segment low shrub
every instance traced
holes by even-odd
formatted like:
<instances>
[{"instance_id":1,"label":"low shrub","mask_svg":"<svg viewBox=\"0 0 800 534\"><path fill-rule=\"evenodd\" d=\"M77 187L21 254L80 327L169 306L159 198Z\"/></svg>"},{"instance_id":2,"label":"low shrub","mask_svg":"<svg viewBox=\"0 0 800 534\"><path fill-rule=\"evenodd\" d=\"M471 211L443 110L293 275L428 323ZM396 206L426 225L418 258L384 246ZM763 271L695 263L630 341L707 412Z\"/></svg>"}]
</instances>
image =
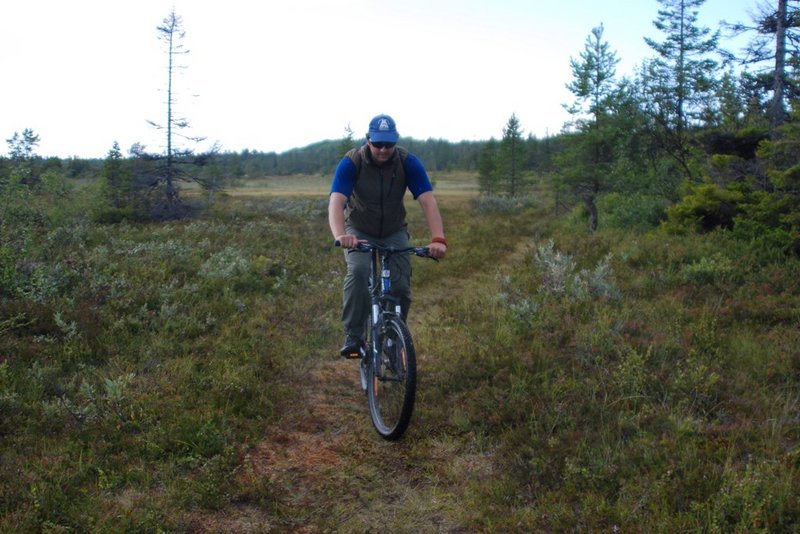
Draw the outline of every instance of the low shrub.
<instances>
[{"instance_id":1,"label":"low shrub","mask_svg":"<svg viewBox=\"0 0 800 534\"><path fill-rule=\"evenodd\" d=\"M584 269L578 270L575 259L569 255L555 250L554 243L551 239L544 245L538 247L534 256L534 261L541 278L540 292L557 298L564 297L577 300L583 300L590 297L597 298L618 298L619 294L611 279L613 272L611 266L612 256L609 254L599 261L593 270Z\"/></svg>"},{"instance_id":2,"label":"low shrub","mask_svg":"<svg viewBox=\"0 0 800 534\"><path fill-rule=\"evenodd\" d=\"M693 184L686 182L684 186L684 194L682 200L667 209L667 220L664 224L666 229L674 233L697 232L707 232L719 228L732 229L734 225L734 218L740 213L740 205L744 199L744 194L738 191L726 189L712 183Z\"/></svg>"},{"instance_id":3,"label":"low shrub","mask_svg":"<svg viewBox=\"0 0 800 534\"><path fill-rule=\"evenodd\" d=\"M625 229L633 231L642 232L655 228L666 219L666 204L663 198L637 193L631 194L611 193L601 196L598 200L599 219L601 225L612 228Z\"/></svg>"}]
</instances>

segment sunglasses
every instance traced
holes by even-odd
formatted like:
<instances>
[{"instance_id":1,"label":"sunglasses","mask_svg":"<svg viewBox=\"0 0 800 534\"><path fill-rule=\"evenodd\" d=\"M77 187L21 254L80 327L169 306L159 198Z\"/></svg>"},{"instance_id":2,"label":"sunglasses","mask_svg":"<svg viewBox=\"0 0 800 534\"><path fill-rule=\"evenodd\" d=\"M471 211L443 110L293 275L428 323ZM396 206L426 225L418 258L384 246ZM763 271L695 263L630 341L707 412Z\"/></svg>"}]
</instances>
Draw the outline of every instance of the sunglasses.
<instances>
[{"instance_id":1,"label":"sunglasses","mask_svg":"<svg viewBox=\"0 0 800 534\"><path fill-rule=\"evenodd\" d=\"M387 142L374 142L370 141L370 144L377 149L389 149L393 148L396 144L397 143Z\"/></svg>"}]
</instances>

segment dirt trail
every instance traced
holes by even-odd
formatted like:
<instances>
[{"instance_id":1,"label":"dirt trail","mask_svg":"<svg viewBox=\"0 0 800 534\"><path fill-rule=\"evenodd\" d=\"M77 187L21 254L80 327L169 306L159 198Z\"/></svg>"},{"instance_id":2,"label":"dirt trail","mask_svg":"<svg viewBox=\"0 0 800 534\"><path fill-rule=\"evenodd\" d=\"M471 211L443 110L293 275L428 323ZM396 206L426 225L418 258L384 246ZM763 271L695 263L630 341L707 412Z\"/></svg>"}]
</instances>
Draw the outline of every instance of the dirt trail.
<instances>
[{"instance_id":1,"label":"dirt trail","mask_svg":"<svg viewBox=\"0 0 800 534\"><path fill-rule=\"evenodd\" d=\"M249 533L291 529L296 532L317 532L315 517L328 511L320 510L331 497L330 492L331 478L350 461L348 450L352 448L355 434L364 434L365 423L369 423L365 400L358 381L357 362L336 359L334 355L335 345L331 345L331 355L315 355L307 369L295 378L299 391L278 408L279 421L266 427L263 440L250 452L238 474L242 485L260 488L269 487L275 495L275 505L266 507L251 504L233 505L217 513L201 514L187 520L200 531L207 532ZM289 511L279 511L279 518L273 513L282 507Z\"/></svg>"},{"instance_id":2,"label":"dirt trail","mask_svg":"<svg viewBox=\"0 0 800 534\"><path fill-rule=\"evenodd\" d=\"M268 487L274 494L274 505L235 504L217 513L194 517L190 520L198 531L239 533L273 531L318 532L342 529L346 531L381 531L384 518L407 514L414 525L424 525L426 530L458 532L461 528L448 522L449 513L460 508L461 487L467 478L486 477L492 472L491 459L480 455L458 457L447 442L417 434L417 439L406 439L414 434L415 416L405 439L392 443L381 440L371 425L365 395L359 385L357 361L340 359L336 354L340 339L330 339L330 344L311 357L293 379L299 390L279 408L280 421L265 428L264 438L251 452L239 474L243 486ZM415 288L415 304L412 313L411 330L435 317L450 295L459 294L472 278L495 275L503 265L493 264L491 273L480 271L465 277L446 277L424 291ZM418 363L422 369L433 359L418 347ZM504 265L520 259L524 246L505 256ZM442 473L420 472L430 465L442 466Z\"/></svg>"},{"instance_id":3,"label":"dirt trail","mask_svg":"<svg viewBox=\"0 0 800 534\"><path fill-rule=\"evenodd\" d=\"M331 341L330 351L311 357L308 367L296 377L299 390L279 408L280 420L266 427L263 440L251 451L238 475L243 487L269 487L275 498L275 505L233 504L217 513L202 513L186 519L195 531L241 533L274 531L321 532L339 528L348 531L380 530L380 519L370 519L376 507L384 511L374 513L395 515L400 508L414 508L412 501L418 499L423 484L408 465L410 444L404 440L392 443L382 441L371 425L365 395L359 384L357 361L338 358L335 352L341 339ZM434 513L428 524L443 524L443 518ZM376 489L375 479L386 487ZM387 505L388 500L393 500L395 504Z\"/></svg>"}]
</instances>

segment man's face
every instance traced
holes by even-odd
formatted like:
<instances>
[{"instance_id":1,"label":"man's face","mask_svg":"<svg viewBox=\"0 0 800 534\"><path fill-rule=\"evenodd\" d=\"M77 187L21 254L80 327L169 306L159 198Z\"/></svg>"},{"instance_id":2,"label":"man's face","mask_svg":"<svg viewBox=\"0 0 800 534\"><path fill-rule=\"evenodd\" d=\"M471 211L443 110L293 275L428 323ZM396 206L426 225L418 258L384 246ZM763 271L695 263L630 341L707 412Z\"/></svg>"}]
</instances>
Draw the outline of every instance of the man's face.
<instances>
[{"instance_id":1,"label":"man's face","mask_svg":"<svg viewBox=\"0 0 800 534\"><path fill-rule=\"evenodd\" d=\"M373 161L380 165L384 164L390 159L393 154L395 147L395 143L387 143L377 142L373 143L370 139L369 145L370 151Z\"/></svg>"}]
</instances>

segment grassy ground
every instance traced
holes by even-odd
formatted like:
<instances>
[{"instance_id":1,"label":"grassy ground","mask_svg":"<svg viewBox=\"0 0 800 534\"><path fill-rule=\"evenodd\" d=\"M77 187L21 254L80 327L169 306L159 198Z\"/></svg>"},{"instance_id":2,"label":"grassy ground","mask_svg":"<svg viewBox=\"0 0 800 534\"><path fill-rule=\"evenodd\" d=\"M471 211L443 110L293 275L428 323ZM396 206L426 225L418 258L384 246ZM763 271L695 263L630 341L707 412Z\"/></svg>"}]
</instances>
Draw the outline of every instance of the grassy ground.
<instances>
[{"instance_id":1,"label":"grassy ground","mask_svg":"<svg viewBox=\"0 0 800 534\"><path fill-rule=\"evenodd\" d=\"M282 196L298 197L311 196L317 198L326 197L330 187L330 176L324 175L295 175L291 176L280 176L239 180L235 188L230 189L229 194L238 198L247 197ZM431 178L439 196L475 196L478 191L477 181L473 175L465 172L445 172L432 174Z\"/></svg>"},{"instance_id":2,"label":"grassy ground","mask_svg":"<svg viewBox=\"0 0 800 534\"><path fill-rule=\"evenodd\" d=\"M446 532L611 531L634 532L796 532L800 523L800 328L800 264L753 245L733 242L724 235L682 237L603 230L589 237L573 219L553 220L547 195L517 203L476 201L471 176L434 176L451 246L445 262L416 262L411 327L419 354L419 396L408 434L399 443L384 443L372 429L354 363L336 358L342 258L331 246L325 213L327 180L317 176L243 184L197 219L168 224L99 226L79 222L17 235L18 270L5 274L0 339L0 532L202 532L327 531ZM422 241L427 236L419 209L410 209L411 233Z\"/></svg>"}]
</instances>

